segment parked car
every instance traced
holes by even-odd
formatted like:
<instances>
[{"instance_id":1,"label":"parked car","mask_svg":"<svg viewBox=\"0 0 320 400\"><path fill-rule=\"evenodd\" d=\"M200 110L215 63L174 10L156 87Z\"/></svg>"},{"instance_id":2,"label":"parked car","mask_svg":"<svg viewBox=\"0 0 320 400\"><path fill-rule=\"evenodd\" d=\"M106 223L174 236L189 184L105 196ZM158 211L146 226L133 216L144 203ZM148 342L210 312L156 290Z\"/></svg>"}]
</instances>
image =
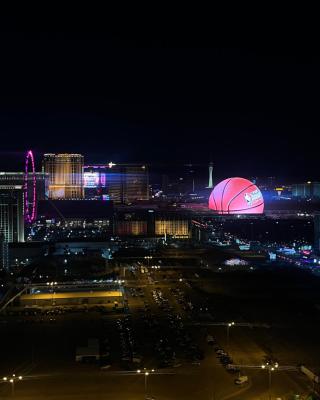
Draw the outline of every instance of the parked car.
<instances>
[{"instance_id":1,"label":"parked car","mask_svg":"<svg viewBox=\"0 0 320 400\"><path fill-rule=\"evenodd\" d=\"M234 380L235 384L240 385L244 385L242 384L248 383L249 379L248 380L248 376L244 375L243 376L239 376L236 380L235 378L235 382Z\"/></svg>"}]
</instances>

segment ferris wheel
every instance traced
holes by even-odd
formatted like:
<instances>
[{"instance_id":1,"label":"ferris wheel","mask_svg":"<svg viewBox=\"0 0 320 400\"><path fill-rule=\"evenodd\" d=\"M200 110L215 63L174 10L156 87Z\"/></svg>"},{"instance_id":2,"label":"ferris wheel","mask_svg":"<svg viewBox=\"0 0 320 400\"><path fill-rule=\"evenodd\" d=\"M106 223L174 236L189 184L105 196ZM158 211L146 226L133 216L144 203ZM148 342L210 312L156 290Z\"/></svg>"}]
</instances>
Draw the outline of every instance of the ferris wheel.
<instances>
[{"instance_id":1,"label":"ferris wheel","mask_svg":"<svg viewBox=\"0 0 320 400\"><path fill-rule=\"evenodd\" d=\"M36 178L34 158L32 150L28 150L26 154L25 161L25 165L24 188L24 218L27 223L31 223L35 220L36 216Z\"/></svg>"}]
</instances>

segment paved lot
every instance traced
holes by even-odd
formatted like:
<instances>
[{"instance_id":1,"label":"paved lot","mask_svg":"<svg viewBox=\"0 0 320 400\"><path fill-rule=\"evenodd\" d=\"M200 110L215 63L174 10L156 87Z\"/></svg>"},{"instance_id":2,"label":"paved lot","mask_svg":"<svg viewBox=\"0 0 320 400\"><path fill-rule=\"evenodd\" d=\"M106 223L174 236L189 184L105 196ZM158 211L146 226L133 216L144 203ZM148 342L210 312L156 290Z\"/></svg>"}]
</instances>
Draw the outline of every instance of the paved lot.
<instances>
[{"instance_id":1,"label":"paved lot","mask_svg":"<svg viewBox=\"0 0 320 400\"><path fill-rule=\"evenodd\" d=\"M144 377L134 372L139 368L156 369L148 378L147 392L158 400L181 399L268 399L269 382L267 373L257 367L261 365L263 357L271 351L281 364L294 366L301 362L315 363L318 356L312 347L319 331L319 319L314 314L299 316L301 323L297 324L297 312L286 308L284 302L271 312L266 306L265 313L254 312L255 306L245 306L248 297L259 298L255 293L245 292L252 289L249 284L240 291L248 295L239 295L239 279L231 286L232 279L202 269L187 267L142 271L138 268L132 272L126 272L126 289L129 311L118 313L84 312L39 316L8 316L2 318L0 336L0 350L1 354L0 373L4 375L14 372L23 374L25 378L16 384L15 396L18 400L27 399L144 399ZM309 383L300 373L293 371L281 371L272 375L271 395L288 399L294 394L307 394ZM109 369L101 370L99 365L75 363L75 347L86 344L88 338L98 338L102 344L107 340L110 353L101 365L110 365ZM237 376L226 371L217 358L214 348L206 342L208 333L216 338L218 345L229 352L235 364L243 365L241 372L249 376L249 383L242 388L235 385L234 380ZM240 326L230 328L228 342L226 326L218 323L234 320L243 323L247 321L270 322L273 314L277 323L271 328ZM121 360L126 352L135 353L135 358L142 360L142 364ZM307 336L304 327L310 326L312 321L314 330L308 343L297 338ZM10 384L1 383L0 394L4 397L10 396Z\"/></svg>"}]
</instances>

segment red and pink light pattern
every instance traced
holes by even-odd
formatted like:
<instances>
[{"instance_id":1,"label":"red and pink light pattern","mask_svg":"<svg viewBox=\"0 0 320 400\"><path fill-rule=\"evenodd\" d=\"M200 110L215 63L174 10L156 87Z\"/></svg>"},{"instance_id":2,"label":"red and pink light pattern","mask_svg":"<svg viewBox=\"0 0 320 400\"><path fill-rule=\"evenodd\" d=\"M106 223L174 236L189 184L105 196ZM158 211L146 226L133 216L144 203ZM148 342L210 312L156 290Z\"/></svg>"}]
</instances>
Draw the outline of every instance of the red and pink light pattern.
<instances>
[{"instance_id":1,"label":"red and pink light pattern","mask_svg":"<svg viewBox=\"0 0 320 400\"><path fill-rule=\"evenodd\" d=\"M26 155L25 164L25 176L24 195L25 193L24 200L24 218L27 223L31 223L35 220L36 216L36 180L35 167L34 158L32 150L29 150ZM29 182L29 175L30 171L32 175L32 180L33 181ZM30 197L30 190L31 192L31 200ZM30 167L32 169L29 171ZM31 184L31 189L30 187Z\"/></svg>"},{"instance_id":2,"label":"red and pink light pattern","mask_svg":"<svg viewBox=\"0 0 320 400\"><path fill-rule=\"evenodd\" d=\"M264 210L264 200L261 192L255 184L244 178L235 177L224 180L214 187L209 198L209 208L215 211L219 214L262 214Z\"/></svg>"}]
</instances>

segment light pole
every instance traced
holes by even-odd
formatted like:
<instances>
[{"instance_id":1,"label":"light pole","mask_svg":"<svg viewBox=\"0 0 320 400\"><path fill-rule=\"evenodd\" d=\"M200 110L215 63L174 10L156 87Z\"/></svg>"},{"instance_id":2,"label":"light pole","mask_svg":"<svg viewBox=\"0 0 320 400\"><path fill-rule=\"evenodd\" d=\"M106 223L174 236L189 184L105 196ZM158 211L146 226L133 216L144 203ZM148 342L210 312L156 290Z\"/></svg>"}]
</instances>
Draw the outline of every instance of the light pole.
<instances>
[{"instance_id":1,"label":"light pole","mask_svg":"<svg viewBox=\"0 0 320 400\"><path fill-rule=\"evenodd\" d=\"M155 372L155 370L154 369L148 370L144 368L143 370L138 369L137 372L137 374L144 374L144 397L146 400L147 396L147 379L150 374Z\"/></svg>"},{"instance_id":2,"label":"light pole","mask_svg":"<svg viewBox=\"0 0 320 400\"><path fill-rule=\"evenodd\" d=\"M268 377L269 387L268 385L269 400L271 400L271 390L272 376L272 372L278 369L279 365L277 362L275 363L271 363L273 364L267 363L262 365L261 368L267 370L268 370Z\"/></svg>"},{"instance_id":3,"label":"light pole","mask_svg":"<svg viewBox=\"0 0 320 400\"><path fill-rule=\"evenodd\" d=\"M14 374L13 373L11 377L6 377L8 376L3 377L3 381L11 384L12 396L14 396L15 392L15 382L17 381L21 381L23 377L21 376L17 376Z\"/></svg>"},{"instance_id":4,"label":"light pole","mask_svg":"<svg viewBox=\"0 0 320 400\"><path fill-rule=\"evenodd\" d=\"M55 292L54 291L54 286L55 286L59 283L57 282L47 282L47 286L50 286L51 288L51 306L55 305L54 296Z\"/></svg>"},{"instance_id":5,"label":"light pole","mask_svg":"<svg viewBox=\"0 0 320 400\"><path fill-rule=\"evenodd\" d=\"M116 281L116 282L118 285L119 298L121 298L121 300L118 300L122 302L122 307L124 312L124 291L122 289L121 284L123 284L126 282L123 280L119 279L117 280Z\"/></svg>"},{"instance_id":6,"label":"light pole","mask_svg":"<svg viewBox=\"0 0 320 400\"><path fill-rule=\"evenodd\" d=\"M144 258L146 259L148 264L148 269L150 265L150 259L154 258L151 256L145 256Z\"/></svg>"},{"instance_id":7,"label":"light pole","mask_svg":"<svg viewBox=\"0 0 320 400\"><path fill-rule=\"evenodd\" d=\"M227 323L226 327L227 325L227 348L229 351L229 345L230 327L234 326L235 324L236 323L232 321L232 322Z\"/></svg>"}]
</instances>

